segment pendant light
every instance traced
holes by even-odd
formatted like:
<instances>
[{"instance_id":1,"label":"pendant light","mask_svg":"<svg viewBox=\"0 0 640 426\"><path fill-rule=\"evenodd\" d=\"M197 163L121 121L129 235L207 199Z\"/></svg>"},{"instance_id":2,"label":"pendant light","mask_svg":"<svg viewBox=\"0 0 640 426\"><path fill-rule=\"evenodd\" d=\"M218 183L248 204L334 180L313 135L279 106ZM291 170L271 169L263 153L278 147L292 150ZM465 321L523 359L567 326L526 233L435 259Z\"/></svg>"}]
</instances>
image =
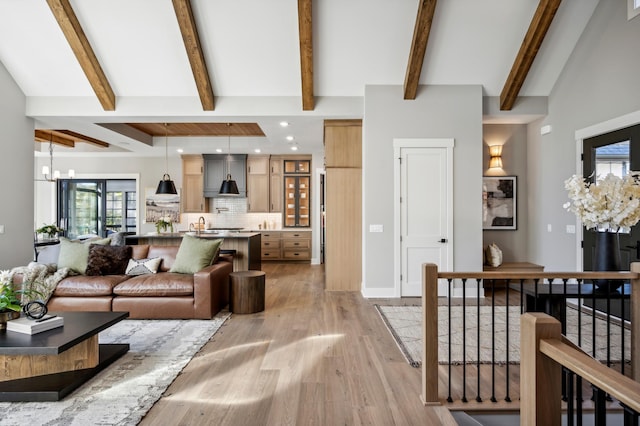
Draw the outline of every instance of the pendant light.
<instances>
[{"instance_id":1,"label":"pendant light","mask_svg":"<svg viewBox=\"0 0 640 426\"><path fill-rule=\"evenodd\" d=\"M165 123L165 173L159 183L155 194L178 194L174 183L171 179L168 173L168 125L169 124Z\"/></svg>"},{"instance_id":2,"label":"pendant light","mask_svg":"<svg viewBox=\"0 0 640 426\"><path fill-rule=\"evenodd\" d=\"M53 170L53 132L50 133L49 150L49 166L42 166L42 174L44 178L43 180L49 182L54 182L61 177L60 170ZM69 179L73 179L75 176L75 172L73 169L69 169L68 172ZM51 172L51 176L49 175Z\"/></svg>"},{"instance_id":3,"label":"pendant light","mask_svg":"<svg viewBox=\"0 0 640 426\"><path fill-rule=\"evenodd\" d=\"M235 195L239 195L239 191L235 180L232 180L231 173L231 163L232 159L230 151L230 140L231 136L230 129L231 124L227 122L228 132L228 153L226 165L227 165L227 170L226 179L222 183L219 191L219 195L231 196Z\"/></svg>"}]
</instances>

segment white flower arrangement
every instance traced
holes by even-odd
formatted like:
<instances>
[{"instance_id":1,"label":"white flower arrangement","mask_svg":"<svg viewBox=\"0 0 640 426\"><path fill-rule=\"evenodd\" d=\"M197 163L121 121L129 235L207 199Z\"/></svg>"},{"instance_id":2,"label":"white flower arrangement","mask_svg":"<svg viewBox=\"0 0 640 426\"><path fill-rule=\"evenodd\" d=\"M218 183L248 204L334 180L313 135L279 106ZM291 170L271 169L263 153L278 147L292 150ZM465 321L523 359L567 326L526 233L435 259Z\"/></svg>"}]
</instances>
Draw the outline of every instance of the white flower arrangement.
<instances>
[{"instance_id":1,"label":"white flower arrangement","mask_svg":"<svg viewBox=\"0 0 640 426\"><path fill-rule=\"evenodd\" d=\"M594 183L590 182L579 175L575 175L565 181L565 188L571 201L562 205L565 209L574 213L582 222L587 229L594 229L602 231L615 232L632 227L640 220L640 171L632 171L622 178L610 174Z\"/></svg>"},{"instance_id":2,"label":"white flower arrangement","mask_svg":"<svg viewBox=\"0 0 640 426\"><path fill-rule=\"evenodd\" d=\"M173 224L170 217L168 216L164 216L157 220L155 224L157 232L160 233L160 232L164 232L168 229L170 229L172 233L173 231Z\"/></svg>"}]
</instances>

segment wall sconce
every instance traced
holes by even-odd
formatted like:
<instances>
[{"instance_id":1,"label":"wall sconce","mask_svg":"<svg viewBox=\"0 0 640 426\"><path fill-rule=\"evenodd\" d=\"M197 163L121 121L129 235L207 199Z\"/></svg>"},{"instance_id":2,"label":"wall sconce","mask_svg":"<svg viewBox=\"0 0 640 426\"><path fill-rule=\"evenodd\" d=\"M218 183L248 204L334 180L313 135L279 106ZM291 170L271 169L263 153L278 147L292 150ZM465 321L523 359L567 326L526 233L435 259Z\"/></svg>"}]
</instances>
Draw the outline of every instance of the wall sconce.
<instances>
[{"instance_id":1,"label":"wall sconce","mask_svg":"<svg viewBox=\"0 0 640 426\"><path fill-rule=\"evenodd\" d=\"M489 164L489 168L502 168L502 158L501 160L502 145L491 145L493 146L489 146L490 159Z\"/></svg>"}]
</instances>

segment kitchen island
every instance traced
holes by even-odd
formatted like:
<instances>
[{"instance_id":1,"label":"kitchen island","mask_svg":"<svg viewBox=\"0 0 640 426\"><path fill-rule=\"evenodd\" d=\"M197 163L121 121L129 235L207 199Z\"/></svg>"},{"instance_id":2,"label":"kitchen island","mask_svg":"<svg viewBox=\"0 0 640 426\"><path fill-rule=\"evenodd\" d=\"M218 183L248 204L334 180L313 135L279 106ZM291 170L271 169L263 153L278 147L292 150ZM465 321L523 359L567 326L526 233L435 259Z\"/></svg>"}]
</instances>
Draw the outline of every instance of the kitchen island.
<instances>
[{"instance_id":1,"label":"kitchen island","mask_svg":"<svg viewBox=\"0 0 640 426\"><path fill-rule=\"evenodd\" d=\"M200 238L215 239L224 239L220 250L235 250L233 265L234 271L257 270L261 270L261 234L258 232L235 232L203 232L199 234L189 233ZM185 233L182 232L178 233L152 233L140 235L132 235L126 237L126 243L130 245L147 244L154 245L175 246L179 246Z\"/></svg>"}]
</instances>

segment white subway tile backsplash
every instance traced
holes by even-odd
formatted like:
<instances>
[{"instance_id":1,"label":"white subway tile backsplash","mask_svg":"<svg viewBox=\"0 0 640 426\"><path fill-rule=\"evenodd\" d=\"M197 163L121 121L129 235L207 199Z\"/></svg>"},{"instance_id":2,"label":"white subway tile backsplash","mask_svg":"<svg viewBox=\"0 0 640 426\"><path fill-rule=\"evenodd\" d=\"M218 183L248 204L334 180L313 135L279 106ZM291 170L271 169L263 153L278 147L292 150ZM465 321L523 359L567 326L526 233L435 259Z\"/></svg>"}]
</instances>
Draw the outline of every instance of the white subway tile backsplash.
<instances>
[{"instance_id":1,"label":"white subway tile backsplash","mask_svg":"<svg viewBox=\"0 0 640 426\"><path fill-rule=\"evenodd\" d=\"M182 218L181 222L178 226L179 230L188 230L190 223L197 223L200 216L205 218L206 228L215 227L219 228L230 227L237 227L252 230L264 229L265 223L268 229L282 229L282 213L247 213L247 198L230 198L214 198L209 200L210 204L210 213L203 214L191 213L182 214Z\"/></svg>"}]
</instances>

